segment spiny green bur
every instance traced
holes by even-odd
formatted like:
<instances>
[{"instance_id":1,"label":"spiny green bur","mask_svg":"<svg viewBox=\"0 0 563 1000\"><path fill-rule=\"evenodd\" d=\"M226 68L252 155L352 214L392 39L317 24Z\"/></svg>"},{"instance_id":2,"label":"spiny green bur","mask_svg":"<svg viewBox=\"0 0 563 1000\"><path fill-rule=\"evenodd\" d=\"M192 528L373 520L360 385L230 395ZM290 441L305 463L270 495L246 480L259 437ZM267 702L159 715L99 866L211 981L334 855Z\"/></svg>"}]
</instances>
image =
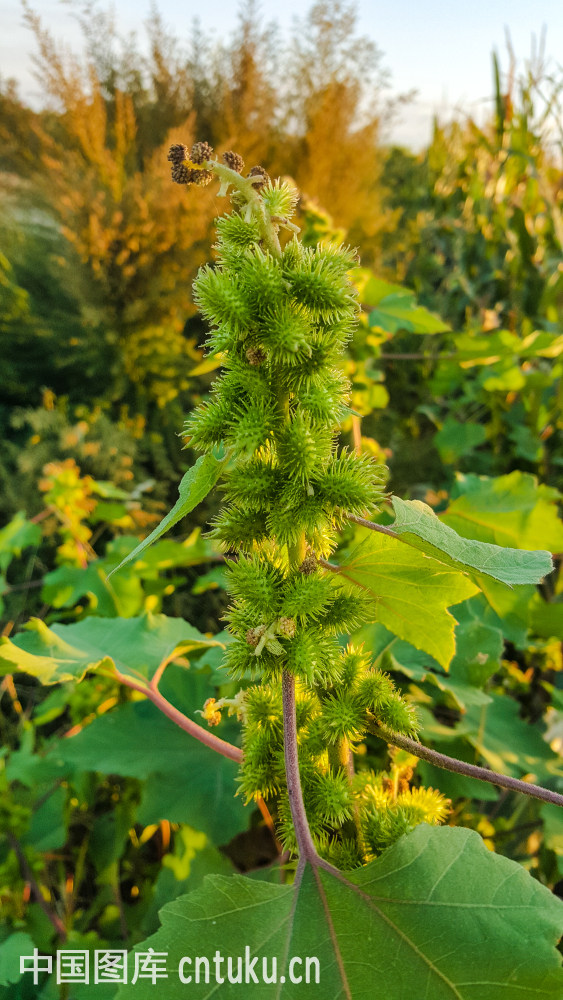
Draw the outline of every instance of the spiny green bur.
<instances>
[{"instance_id":1,"label":"spiny green bur","mask_svg":"<svg viewBox=\"0 0 563 1000\"><path fill-rule=\"evenodd\" d=\"M355 253L338 245L303 246L295 233L280 247L279 228L291 230L297 192L288 184L266 182L264 172L246 178L216 160L205 159L204 168L220 177L223 195L231 188L232 212L218 219L217 264L201 268L194 285L196 303L210 326L209 351L220 354L224 371L216 380L209 399L196 409L185 425L191 448L206 452L223 443L233 458L223 487L225 500L210 532L227 551L239 553L228 567L228 584L233 600L226 617L233 640L224 663L233 679L259 678L261 682L247 689L244 701L244 756L240 784L245 797L269 799L284 845L293 850L295 842L285 784L281 687L282 668L291 672L297 680L297 717L301 778L309 825L318 851L343 869L360 865L421 821L439 822L447 815L447 802L435 791L409 787L412 760L380 774L364 769L354 776L350 756L374 723L411 736L417 731L414 713L388 676L372 668L369 658L351 647L344 649L337 639L371 618L368 603L348 595L317 561L334 549L347 514L375 513L383 499L384 469L369 458L337 447L339 425L346 413L350 385L342 372L341 358L358 320L357 295L346 274L356 263ZM191 183L198 183L192 160L186 159Z\"/></svg>"}]
</instances>

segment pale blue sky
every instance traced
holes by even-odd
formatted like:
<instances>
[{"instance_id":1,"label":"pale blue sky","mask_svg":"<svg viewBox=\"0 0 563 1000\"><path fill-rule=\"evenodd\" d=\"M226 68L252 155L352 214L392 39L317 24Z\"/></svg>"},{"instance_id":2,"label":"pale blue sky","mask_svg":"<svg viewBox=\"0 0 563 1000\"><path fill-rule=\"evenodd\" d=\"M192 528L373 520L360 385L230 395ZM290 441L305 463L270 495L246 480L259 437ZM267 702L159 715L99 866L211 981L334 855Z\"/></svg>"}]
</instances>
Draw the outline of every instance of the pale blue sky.
<instances>
[{"instance_id":1,"label":"pale blue sky","mask_svg":"<svg viewBox=\"0 0 563 1000\"><path fill-rule=\"evenodd\" d=\"M491 93L491 50L496 47L506 64L505 28L509 29L516 55L523 60L530 56L533 34L538 38L544 25L547 30L546 51L554 66L563 61L563 0L476 0L457 2L442 0L386 0L358 0L359 30L373 39L384 53L384 63L391 73L393 92L404 92L416 88L419 96L410 106L401 110L401 119L392 126L391 139L418 147L428 139L432 114L437 113L444 117L455 108L477 111L484 108ZM23 93L38 103L40 86L32 77L31 53L34 44L23 22L19 0L0 0L0 73L3 77L14 76L21 81ZM194 16L198 16L203 26L221 36L236 25L238 4L235 0L180 0L158 0L158 6L167 23L174 26L180 36L187 36ZM69 13L69 5L62 0L31 0L31 5L54 34L76 48L79 44L79 32ZM119 25L126 31L137 29L143 38L143 22L149 10L151 0L113 0ZM301 16L308 7L307 0L283 0L283 4L262 0L261 9L265 23L274 19L287 28L295 15Z\"/></svg>"}]
</instances>

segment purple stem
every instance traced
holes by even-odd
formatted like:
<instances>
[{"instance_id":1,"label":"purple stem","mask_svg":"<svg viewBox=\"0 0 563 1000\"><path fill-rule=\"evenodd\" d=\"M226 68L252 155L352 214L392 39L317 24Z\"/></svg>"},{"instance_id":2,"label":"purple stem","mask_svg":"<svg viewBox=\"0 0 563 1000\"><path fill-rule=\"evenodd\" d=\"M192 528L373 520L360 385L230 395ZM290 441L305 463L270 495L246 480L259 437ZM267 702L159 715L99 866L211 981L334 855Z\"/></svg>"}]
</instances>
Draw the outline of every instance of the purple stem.
<instances>
[{"instance_id":1,"label":"purple stem","mask_svg":"<svg viewBox=\"0 0 563 1000\"><path fill-rule=\"evenodd\" d=\"M298 758L295 689L295 677L285 669L282 676L283 716L284 728L284 749L286 778L289 801L301 863L308 861L317 865L320 860L312 839L308 823L304 804L300 778Z\"/></svg>"},{"instance_id":2,"label":"purple stem","mask_svg":"<svg viewBox=\"0 0 563 1000\"><path fill-rule=\"evenodd\" d=\"M563 807L563 795L537 785L500 774L483 767L476 766L440 753L424 746L411 738L393 733L386 733L378 727L373 727L372 732L388 743L404 749L420 759L426 760L440 768L488 782L504 788L522 793L534 798Z\"/></svg>"}]
</instances>

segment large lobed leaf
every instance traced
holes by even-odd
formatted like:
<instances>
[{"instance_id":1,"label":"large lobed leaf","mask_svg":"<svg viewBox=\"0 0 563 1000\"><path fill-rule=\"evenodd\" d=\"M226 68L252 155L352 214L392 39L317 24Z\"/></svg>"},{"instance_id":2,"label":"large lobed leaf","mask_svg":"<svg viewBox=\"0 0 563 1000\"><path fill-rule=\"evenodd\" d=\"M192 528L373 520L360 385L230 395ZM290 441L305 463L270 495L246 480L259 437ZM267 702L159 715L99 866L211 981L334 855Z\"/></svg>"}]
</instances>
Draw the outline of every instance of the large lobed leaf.
<instances>
[{"instance_id":1,"label":"large lobed leaf","mask_svg":"<svg viewBox=\"0 0 563 1000\"><path fill-rule=\"evenodd\" d=\"M516 863L487 851L477 833L459 828L433 828L422 824L373 862L349 875L338 875L307 865L302 880L294 886L278 886L236 877L209 876L202 889L176 900L161 910L162 929L135 950L167 952L168 979L162 983L168 1000L186 997L244 1000L254 992L263 1000L302 1000L316 994L324 1000L501 1000L559 1000L563 991L561 960L555 946L563 928L563 905ZM177 973L182 957L208 956L212 973L210 984L182 984ZM319 959L320 983L290 983L288 960L296 955L304 964L292 967L297 975L304 973L306 957ZM151 980L120 987L116 1000L152 1000L155 990ZM227 958L243 957L242 983L228 982ZM270 971L275 956L280 982L268 985L262 980L262 958ZM245 947L259 980L245 983ZM215 952L224 957L221 984L213 978ZM235 959L232 978L238 977Z\"/></svg>"},{"instance_id":2,"label":"large lobed leaf","mask_svg":"<svg viewBox=\"0 0 563 1000\"><path fill-rule=\"evenodd\" d=\"M108 673L118 673L149 681L162 661L190 650L222 645L215 639L206 637L194 627L182 620L149 613L137 618L99 618L91 617L70 625L55 624L49 629L42 620L32 619L13 640L4 637L0 641L0 675L18 671L37 677L44 684L54 684L71 680L80 681L88 671L99 670Z\"/></svg>"},{"instance_id":3,"label":"large lobed leaf","mask_svg":"<svg viewBox=\"0 0 563 1000\"><path fill-rule=\"evenodd\" d=\"M463 571L475 571L509 585L539 583L553 568L551 554L547 551L529 551L501 546L470 538L461 537L452 527L442 522L430 507L421 501L405 501L393 496L392 501L395 517L392 527L407 542L425 553L443 561L444 554L449 564Z\"/></svg>"},{"instance_id":4,"label":"large lobed leaf","mask_svg":"<svg viewBox=\"0 0 563 1000\"><path fill-rule=\"evenodd\" d=\"M214 843L222 844L245 828L248 822L248 813L240 796L236 796L238 764L215 753L179 728L147 700L123 705L97 718L76 735L61 742L51 752L51 759L62 761L80 771L93 771L142 779L142 793L137 820L145 826L165 820L176 823L186 823L206 833ZM208 677L183 671L183 697L173 699L178 707L192 718L196 709L201 709L207 697L214 693ZM229 742L235 742L240 735L240 726L232 720L225 720L218 734Z\"/></svg>"},{"instance_id":5,"label":"large lobed leaf","mask_svg":"<svg viewBox=\"0 0 563 1000\"><path fill-rule=\"evenodd\" d=\"M373 620L381 623L396 635L428 653L446 669L455 652L455 619L446 609L478 593L478 586L462 573L404 544L401 540L364 529L357 534L362 540L345 558L338 568L339 574L352 585L362 590L373 599Z\"/></svg>"}]
</instances>

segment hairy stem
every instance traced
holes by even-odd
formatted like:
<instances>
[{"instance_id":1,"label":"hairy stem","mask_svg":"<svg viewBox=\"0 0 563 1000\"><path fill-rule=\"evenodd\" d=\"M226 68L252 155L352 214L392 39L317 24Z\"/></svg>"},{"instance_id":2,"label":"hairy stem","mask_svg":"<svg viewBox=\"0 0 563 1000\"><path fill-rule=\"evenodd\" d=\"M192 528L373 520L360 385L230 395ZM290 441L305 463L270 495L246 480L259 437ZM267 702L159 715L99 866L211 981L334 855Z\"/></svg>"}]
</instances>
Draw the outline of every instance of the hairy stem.
<instances>
[{"instance_id":1,"label":"hairy stem","mask_svg":"<svg viewBox=\"0 0 563 1000\"><path fill-rule=\"evenodd\" d=\"M158 690L137 682L125 675L119 673L117 677L119 682L145 695L159 710L187 733L214 751L238 763L242 761L242 750L214 735L190 719L171 704Z\"/></svg>"},{"instance_id":2,"label":"hairy stem","mask_svg":"<svg viewBox=\"0 0 563 1000\"><path fill-rule=\"evenodd\" d=\"M242 193L246 199L248 204L252 206L259 225L261 238L268 251L275 257L281 257L281 248L277 233L277 229L265 207L262 199L255 188L256 178L245 178L227 166L211 159L205 164L205 168L214 172L224 184L229 184Z\"/></svg>"},{"instance_id":3,"label":"hairy stem","mask_svg":"<svg viewBox=\"0 0 563 1000\"><path fill-rule=\"evenodd\" d=\"M376 726L372 726L371 731L387 743L405 749L420 759L425 760L440 768L488 782L510 790L519 792L531 797L563 807L563 795L531 783L509 777L480 766L470 764L455 758L450 757L429 748L408 737L394 733L388 733Z\"/></svg>"},{"instance_id":4,"label":"hairy stem","mask_svg":"<svg viewBox=\"0 0 563 1000\"><path fill-rule=\"evenodd\" d=\"M348 520L374 531L388 535L395 538L400 538L399 534L388 527L381 525L375 523L358 516L350 514L345 515Z\"/></svg>"},{"instance_id":5,"label":"hairy stem","mask_svg":"<svg viewBox=\"0 0 563 1000\"><path fill-rule=\"evenodd\" d=\"M295 690L295 678L285 669L282 675L283 717L284 727L284 751L287 789L292 818L301 862L318 862L318 855L312 839L307 819L300 780L298 757Z\"/></svg>"}]
</instances>

